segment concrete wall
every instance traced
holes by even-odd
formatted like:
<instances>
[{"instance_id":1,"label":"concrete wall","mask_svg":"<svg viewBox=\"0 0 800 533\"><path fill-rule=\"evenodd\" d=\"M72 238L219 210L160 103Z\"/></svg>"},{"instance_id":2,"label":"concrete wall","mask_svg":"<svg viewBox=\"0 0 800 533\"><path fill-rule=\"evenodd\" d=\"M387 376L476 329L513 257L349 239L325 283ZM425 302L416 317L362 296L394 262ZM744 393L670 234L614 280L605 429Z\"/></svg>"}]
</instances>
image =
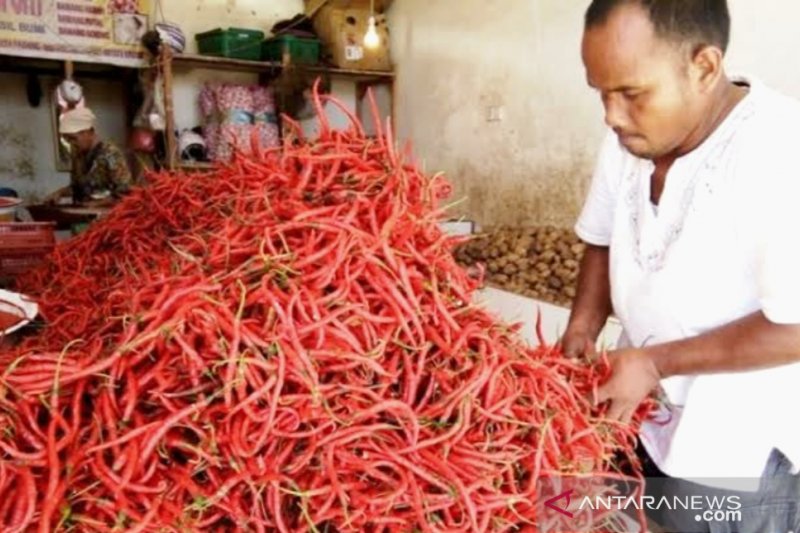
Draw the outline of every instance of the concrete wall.
<instances>
[{"instance_id":1,"label":"concrete wall","mask_svg":"<svg viewBox=\"0 0 800 533\"><path fill-rule=\"evenodd\" d=\"M800 18L800 2L793 0L729 0L733 21L733 35L728 60L730 70L742 72L756 77L775 88L800 99L800 62L797 58L797 51L800 47L800 30L797 25Z\"/></svg>"},{"instance_id":2,"label":"concrete wall","mask_svg":"<svg viewBox=\"0 0 800 533\"><path fill-rule=\"evenodd\" d=\"M602 111L598 97L586 87L579 51L583 12L589 0L404 0L394 3L389 13L394 57L398 65L398 120L400 137L411 139L428 169L444 170L456 186L456 196L467 198L453 213L470 215L484 225L552 223L571 227L581 207L602 132ZM750 73L800 98L800 66L792 54L800 47L800 33L797 29L800 5L796 0L730 0L734 26L729 62L732 68Z\"/></svg>"},{"instance_id":3,"label":"concrete wall","mask_svg":"<svg viewBox=\"0 0 800 533\"><path fill-rule=\"evenodd\" d=\"M156 9L155 20L163 19L179 24L188 37L189 52L196 52L194 34L218 28L239 27L261 30L268 34L270 29L275 22L295 15L303 10L303 0L160 0L161 10Z\"/></svg>"},{"instance_id":4,"label":"concrete wall","mask_svg":"<svg viewBox=\"0 0 800 533\"><path fill-rule=\"evenodd\" d=\"M54 131L51 117L52 107L51 95L60 79L41 77L41 83L45 93L39 107L33 108L28 103L25 90L26 76L14 74L3 74L0 84L0 187L11 187L27 198L40 198L69 183L69 174L57 171L54 143ZM118 81L90 80L81 80L84 86L86 98L99 120L98 128L102 136L121 144L125 142L126 133L122 83Z\"/></svg>"}]
</instances>

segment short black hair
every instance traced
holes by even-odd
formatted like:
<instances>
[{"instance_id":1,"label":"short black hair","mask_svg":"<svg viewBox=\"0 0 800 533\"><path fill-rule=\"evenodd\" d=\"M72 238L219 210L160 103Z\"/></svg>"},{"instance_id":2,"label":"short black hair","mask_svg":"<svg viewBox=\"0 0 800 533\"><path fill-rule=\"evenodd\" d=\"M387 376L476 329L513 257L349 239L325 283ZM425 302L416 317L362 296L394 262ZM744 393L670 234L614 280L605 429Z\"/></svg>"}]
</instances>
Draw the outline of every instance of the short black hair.
<instances>
[{"instance_id":1,"label":"short black hair","mask_svg":"<svg viewBox=\"0 0 800 533\"><path fill-rule=\"evenodd\" d=\"M688 44L693 47L709 45L719 47L724 53L729 45L731 23L727 0L592 0L585 14L585 25L586 29L604 24L615 8L627 4L640 6L647 12L658 36L682 44Z\"/></svg>"}]
</instances>

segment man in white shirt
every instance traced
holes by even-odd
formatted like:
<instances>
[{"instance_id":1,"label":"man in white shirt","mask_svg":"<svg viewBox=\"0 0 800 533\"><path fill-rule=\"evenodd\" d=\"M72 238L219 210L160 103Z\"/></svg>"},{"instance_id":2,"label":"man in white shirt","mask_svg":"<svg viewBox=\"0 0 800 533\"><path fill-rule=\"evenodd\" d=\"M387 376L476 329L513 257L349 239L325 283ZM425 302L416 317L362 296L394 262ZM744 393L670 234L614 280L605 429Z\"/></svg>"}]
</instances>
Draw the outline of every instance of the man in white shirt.
<instances>
[{"instance_id":1,"label":"man in white shirt","mask_svg":"<svg viewBox=\"0 0 800 533\"><path fill-rule=\"evenodd\" d=\"M732 520L693 517L698 531L800 531L800 482L791 465L800 465L800 430L797 426L800 373L800 167L795 160L800 148L800 103L777 93L752 78L729 78L722 65L730 34L730 20L726 0L593 0L586 14L582 53L589 85L601 95L609 132L601 151L590 191L575 230L588 245L581 267L578 291L562 344L568 355L577 356L590 350L610 313L620 318L625 334L618 349L611 353L612 377L598 392L597 402L609 402L608 418L626 423L645 397L657 390L665 401L659 418L669 423L645 423L640 434L644 463L654 466L645 474L698 482L703 487L760 491L742 505L742 515ZM779 474L782 482L766 483Z\"/></svg>"}]
</instances>

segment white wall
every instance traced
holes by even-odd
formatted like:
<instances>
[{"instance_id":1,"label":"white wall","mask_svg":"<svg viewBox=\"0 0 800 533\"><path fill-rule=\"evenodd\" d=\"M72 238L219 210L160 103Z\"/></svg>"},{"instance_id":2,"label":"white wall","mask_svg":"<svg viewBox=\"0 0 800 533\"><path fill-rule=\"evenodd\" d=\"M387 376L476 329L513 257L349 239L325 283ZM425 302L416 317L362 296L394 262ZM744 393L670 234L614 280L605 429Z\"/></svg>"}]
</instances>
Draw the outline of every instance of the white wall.
<instances>
[{"instance_id":1,"label":"white wall","mask_svg":"<svg viewBox=\"0 0 800 533\"><path fill-rule=\"evenodd\" d=\"M749 74L796 98L800 98L800 62L797 58L797 52L800 48L800 3L795 0L729 0L733 20L732 39L728 60L730 70Z\"/></svg>"},{"instance_id":2,"label":"white wall","mask_svg":"<svg viewBox=\"0 0 800 533\"><path fill-rule=\"evenodd\" d=\"M303 11L303 0L160 0L161 10L156 9L155 18L160 20L163 12L163 19L180 25L187 37L188 51L194 53L197 49L193 35L218 28L236 27L261 30L268 34L274 23L289 18Z\"/></svg>"},{"instance_id":3,"label":"white wall","mask_svg":"<svg viewBox=\"0 0 800 533\"><path fill-rule=\"evenodd\" d=\"M389 12L393 53L398 65L398 114L399 136L412 139L416 150L429 169L444 170L456 186L455 196L468 196L457 210L486 224L495 223L518 224L529 221L565 223L574 217L602 129L600 113L594 98L585 86L579 55L579 41L582 28L580 13L585 1L463 0L455 7L453 1L407 0L395 3ZM491 107L499 109L502 120L488 123L487 119Z\"/></svg>"},{"instance_id":4,"label":"white wall","mask_svg":"<svg viewBox=\"0 0 800 533\"><path fill-rule=\"evenodd\" d=\"M393 54L398 68L398 119L400 136L411 140L429 170L444 170L456 186L456 195L468 197L454 212L473 217L485 225L554 223L563 226L572 226L583 200L602 131L601 102L586 86L579 51L583 14L589 0L401 0L389 10ZM800 3L795 0L730 0L734 26L729 65L751 73L800 98L800 67L793 55L800 47ZM487 122L490 107L501 109L502 120Z\"/></svg>"},{"instance_id":5,"label":"white wall","mask_svg":"<svg viewBox=\"0 0 800 533\"><path fill-rule=\"evenodd\" d=\"M0 84L0 187L9 187L17 190L22 197L29 199L39 198L69 183L68 174L56 171L53 124L51 119L52 91L60 80L50 77L42 77L41 81L45 94L38 108L32 108L28 103L25 90L26 76L17 74L3 74L3 80ZM84 86L88 105L94 110L98 117L98 130L103 137L124 146L126 134L122 83L118 81L92 80L78 79Z\"/></svg>"}]
</instances>

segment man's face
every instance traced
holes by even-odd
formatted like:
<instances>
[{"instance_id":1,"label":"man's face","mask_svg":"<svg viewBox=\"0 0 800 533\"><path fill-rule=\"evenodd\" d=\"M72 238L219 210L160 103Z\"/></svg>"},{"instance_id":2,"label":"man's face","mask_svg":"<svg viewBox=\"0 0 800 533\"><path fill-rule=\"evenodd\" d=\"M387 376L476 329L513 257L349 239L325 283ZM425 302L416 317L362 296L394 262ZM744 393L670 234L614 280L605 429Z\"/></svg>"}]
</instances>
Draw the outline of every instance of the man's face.
<instances>
[{"instance_id":1,"label":"man's face","mask_svg":"<svg viewBox=\"0 0 800 533\"><path fill-rule=\"evenodd\" d=\"M604 24L585 30L582 46L582 54L589 85L600 93L605 110L605 121L617 134L622 145L631 153L641 158L654 159L672 152L685 140L697 123L697 115L703 112L700 97L693 88L688 75L688 60L676 45L658 37L647 13L637 5L626 5L616 9Z\"/></svg>"},{"instance_id":2,"label":"man's face","mask_svg":"<svg viewBox=\"0 0 800 533\"><path fill-rule=\"evenodd\" d=\"M80 132L72 134L62 134L63 138L68 142L73 149L79 153L87 153L92 149L94 142L94 130L85 130Z\"/></svg>"}]
</instances>

